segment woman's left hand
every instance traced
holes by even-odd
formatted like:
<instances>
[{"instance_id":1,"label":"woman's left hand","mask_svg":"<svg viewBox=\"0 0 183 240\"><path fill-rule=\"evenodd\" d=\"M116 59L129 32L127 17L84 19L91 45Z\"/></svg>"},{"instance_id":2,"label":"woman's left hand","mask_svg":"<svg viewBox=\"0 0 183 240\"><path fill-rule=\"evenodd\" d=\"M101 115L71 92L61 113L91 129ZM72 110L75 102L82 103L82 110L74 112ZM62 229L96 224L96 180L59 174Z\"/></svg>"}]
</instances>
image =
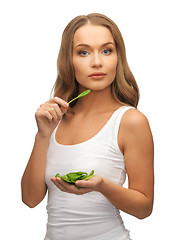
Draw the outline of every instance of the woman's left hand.
<instances>
[{"instance_id":1,"label":"woman's left hand","mask_svg":"<svg viewBox=\"0 0 183 240\"><path fill-rule=\"evenodd\" d=\"M75 186L74 184L70 184L66 182L62 179L60 178L52 177L51 180L61 191L78 195L80 195L93 191L99 191L100 188L102 184L103 180L104 179L100 176L95 176L87 180L78 180L75 182ZM76 188L78 187L82 187L80 189Z\"/></svg>"}]
</instances>

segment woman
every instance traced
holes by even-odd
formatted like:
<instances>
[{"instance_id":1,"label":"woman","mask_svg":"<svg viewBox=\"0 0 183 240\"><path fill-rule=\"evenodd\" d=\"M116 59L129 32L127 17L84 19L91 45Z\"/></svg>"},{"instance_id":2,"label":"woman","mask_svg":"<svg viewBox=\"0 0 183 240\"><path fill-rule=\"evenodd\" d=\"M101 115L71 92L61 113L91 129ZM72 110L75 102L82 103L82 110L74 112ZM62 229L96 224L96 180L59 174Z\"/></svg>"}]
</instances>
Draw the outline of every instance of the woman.
<instances>
[{"instance_id":1,"label":"woman","mask_svg":"<svg viewBox=\"0 0 183 240\"><path fill-rule=\"evenodd\" d=\"M121 240L126 240L130 239L129 231L125 229L119 210L123 211L140 219L146 218L151 214L153 206L153 139L147 118L137 109L139 97L138 87L127 63L125 49L121 34L115 23L105 16L100 14L88 14L90 15L77 17L68 24L63 33L61 46L57 62L58 76L54 86L54 97L39 107L35 115L38 128L32 153L22 178L22 201L30 207L34 207L42 201L48 191L48 202L47 206L48 218L46 240L70 239L74 238L92 240L106 240L110 239ZM58 171L63 175L71 172L80 171L89 172L94 169L96 175L88 180L77 180L75 185L71 185L60 178L54 177ZM69 106L67 102L87 89L92 90L88 95L73 102ZM122 186L125 181L126 173L128 177L129 185L128 189Z\"/></svg>"}]
</instances>

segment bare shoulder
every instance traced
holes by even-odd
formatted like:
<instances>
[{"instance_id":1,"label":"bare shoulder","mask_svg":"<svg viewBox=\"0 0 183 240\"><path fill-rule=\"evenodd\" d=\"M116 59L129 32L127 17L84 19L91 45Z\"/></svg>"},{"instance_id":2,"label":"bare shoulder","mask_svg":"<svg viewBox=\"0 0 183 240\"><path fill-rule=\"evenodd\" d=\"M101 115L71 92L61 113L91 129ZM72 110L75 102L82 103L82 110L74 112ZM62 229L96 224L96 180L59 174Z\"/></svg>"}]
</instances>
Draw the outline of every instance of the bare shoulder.
<instances>
[{"instance_id":1,"label":"bare shoulder","mask_svg":"<svg viewBox=\"0 0 183 240\"><path fill-rule=\"evenodd\" d=\"M136 109L128 109L124 114L121 120L119 131L118 142L121 150L124 152L124 149L128 146L134 144L137 146L143 139L143 145L146 140L151 142L152 144L152 135L148 119L147 118L143 113Z\"/></svg>"},{"instance_id":2,"label":"bare shoulder","mask_svg":"<svg viewBox=\"0 0 183 240\"><path fill-rule=\"evenodd\" d=\"M121 127L124 127L130 130L130 129L133 130L137 129L138 131L139 127L141 130L141 128L145 128L149 126L149 122L147 118L143 113L136 109L132 108L132 109L127 110L124 114L121 121Z\"/></svg>"}]
</instances>

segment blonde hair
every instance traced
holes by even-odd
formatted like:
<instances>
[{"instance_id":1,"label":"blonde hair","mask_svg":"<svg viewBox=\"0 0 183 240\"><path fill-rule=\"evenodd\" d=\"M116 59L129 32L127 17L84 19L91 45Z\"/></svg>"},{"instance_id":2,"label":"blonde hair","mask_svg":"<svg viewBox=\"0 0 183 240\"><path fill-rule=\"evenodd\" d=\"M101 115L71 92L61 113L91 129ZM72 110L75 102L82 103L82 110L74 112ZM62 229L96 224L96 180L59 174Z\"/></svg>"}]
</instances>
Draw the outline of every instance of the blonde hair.
<instances>
[{"instance_id":1,"label":"blonde hair","mask_svg":"<svg viewBox=\"0 0 183 240\"><path fill-rule=\"evenodd\" d=\"M111 85L111 92L113 97L119 102L123 104L132 106L137 107L139 99L139 91L138 86L132 73L127 63L125 47L123 39L120 31L115 23L110 19L104 15L96 13L93 13L86 16L82 15L75 18L67 25L63 33L61 45L57 61L57 78L53 88L54 96L58 96L66 101L68 101L73 98L78 94L79 90L78 83L75 78L75 73L72 61L73 43L74 34L78 28L89 23L94 25L98 25L107 27L111 32L116 44L117 53L118 57L118 62L116 71L116 75L115 79ZM72 107L76 102L75 100L71 106Z\"/></svg>"}]
</instances>

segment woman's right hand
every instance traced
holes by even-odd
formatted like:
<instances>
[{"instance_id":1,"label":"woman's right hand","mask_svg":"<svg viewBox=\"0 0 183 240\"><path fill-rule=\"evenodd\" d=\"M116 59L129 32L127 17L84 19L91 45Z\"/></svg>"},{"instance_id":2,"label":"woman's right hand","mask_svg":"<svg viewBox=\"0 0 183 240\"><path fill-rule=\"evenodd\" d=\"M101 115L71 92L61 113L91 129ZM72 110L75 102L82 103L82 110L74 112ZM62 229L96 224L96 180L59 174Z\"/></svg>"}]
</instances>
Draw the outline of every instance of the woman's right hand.
<instances>
[{"instance_id":1,"label":"woman's right hand","mask_svg":"<svg viewBox=\"0 0 183 240\"><path fill-rule=\"evenodd\" d=\"M63 116L67 111L69 104L60 98L59 97L55 97L51 99L43 104L40 105L35 114L35 116L38 128L38 132L37 134L43 137L50 137L53 131L56 127Z\"/></svg>"}]
</instances>

